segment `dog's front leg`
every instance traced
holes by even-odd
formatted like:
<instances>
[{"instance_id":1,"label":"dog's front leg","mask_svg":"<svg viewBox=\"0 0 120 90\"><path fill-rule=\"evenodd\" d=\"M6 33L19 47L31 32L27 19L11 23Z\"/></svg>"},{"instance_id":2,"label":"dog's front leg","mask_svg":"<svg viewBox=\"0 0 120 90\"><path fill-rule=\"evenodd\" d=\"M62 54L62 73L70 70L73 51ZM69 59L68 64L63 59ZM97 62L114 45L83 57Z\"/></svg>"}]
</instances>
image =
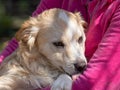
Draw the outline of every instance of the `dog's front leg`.
<instances>
[{"instance_id":1,"label":"dog's front leg","mask_svg":"<svg viewBox=\"0 0 120 90\"><path fill-rule=\"evenodd\" d=\"M3 75L5 76L1 76L0 79L0 90L27 90L28 87L27 86L24 82L19 76L18 78L16 74L16 76L8 75ZM29 88L29 90L30 90L30 89Z\"/></svg>"},{"instance_id":2,"label":"dog's front leg","mask_svg":"<svg viewBox=\"0 0 120 90\"><path fill-rule=\"evenodd\" d=\"M51 90L71 90L72 85L72 81L71 77L66 74L64 74L60 75L57 79L57 81L56 79L51 88Z\"/></svg>"}]
</instances>

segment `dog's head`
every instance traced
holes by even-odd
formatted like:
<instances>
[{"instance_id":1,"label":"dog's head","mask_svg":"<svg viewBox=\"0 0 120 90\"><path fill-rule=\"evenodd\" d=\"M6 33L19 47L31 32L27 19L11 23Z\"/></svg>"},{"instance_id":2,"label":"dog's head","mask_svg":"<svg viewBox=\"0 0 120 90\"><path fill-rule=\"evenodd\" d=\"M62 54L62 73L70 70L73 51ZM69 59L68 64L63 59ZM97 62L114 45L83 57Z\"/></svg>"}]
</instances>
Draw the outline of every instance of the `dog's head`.
<instances>
[{"instance_id":1,"label":"dog's head","mask_svg":"<svg viewBox=\"0 0 120 90\"><path fill-rule=\"evenodd\" d=\"M73 14L73 13L58 9L52 9L45 11L36 17L33 17L29 20L24 23L21 29L21 30L18 31L16 35L17 40L20 42L20 46L23 45L27 47L27 50L31 51L35 49L36 49L36 52L33 53L38 53L46 57L46 61L50 62L52 65L58 68L62 68L65 72L71 75L71 74L76 73L80 68L80 70L84 68L86 64L86 59L84 55L85 47L85 39L84 28L86 24L84 20L81 18L79 13L77 13Z\"/></svg>"}]
</instances>

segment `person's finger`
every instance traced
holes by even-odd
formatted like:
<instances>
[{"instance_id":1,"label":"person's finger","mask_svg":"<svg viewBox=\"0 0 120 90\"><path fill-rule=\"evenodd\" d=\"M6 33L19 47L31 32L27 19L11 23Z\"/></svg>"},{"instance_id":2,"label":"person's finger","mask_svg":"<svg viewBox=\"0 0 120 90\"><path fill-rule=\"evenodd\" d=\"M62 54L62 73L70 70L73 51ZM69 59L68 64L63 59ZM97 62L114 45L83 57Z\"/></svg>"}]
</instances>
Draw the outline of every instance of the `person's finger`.
<instances>
[{"instance_id":1,"label":"person's finger","mask_svg":"<svg viewBox=\"0 0 120 90\"><path fill-rule=\"evenodd\" d=\"M76 74L72 76L73 81L77 79L78 78L80 74Z\"/></svg>"}]
</instances>

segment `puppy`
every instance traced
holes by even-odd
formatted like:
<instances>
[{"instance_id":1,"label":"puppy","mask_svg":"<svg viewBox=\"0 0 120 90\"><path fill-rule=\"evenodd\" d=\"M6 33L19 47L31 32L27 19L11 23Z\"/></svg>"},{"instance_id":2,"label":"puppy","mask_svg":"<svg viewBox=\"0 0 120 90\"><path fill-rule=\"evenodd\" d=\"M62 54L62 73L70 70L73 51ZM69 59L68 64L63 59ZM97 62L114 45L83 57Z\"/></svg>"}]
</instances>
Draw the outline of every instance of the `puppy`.
<instances>
[{"instance_id":1,"label":"puppy","mask_svg":"<svg viewBox=\"0 0 120 90\"><path fill-rule=\"evenodd\" d=\"M17 32L15 37L18 41L19 45L19 48L11 55L4 60L0 67L0 90L32 90L38 88L42 88L50 85L52 90L71 90L72 82L72 80L70 76L77 73L85 67L87 63L84 55L85 47L85 39L84 28L86 25L85 21L82 19L79 13L74 13L68 12L64 10L54 8L54 9L47 10L35 17L32 17L22 25L21 29Z\"/></svg>"}]
</instances>

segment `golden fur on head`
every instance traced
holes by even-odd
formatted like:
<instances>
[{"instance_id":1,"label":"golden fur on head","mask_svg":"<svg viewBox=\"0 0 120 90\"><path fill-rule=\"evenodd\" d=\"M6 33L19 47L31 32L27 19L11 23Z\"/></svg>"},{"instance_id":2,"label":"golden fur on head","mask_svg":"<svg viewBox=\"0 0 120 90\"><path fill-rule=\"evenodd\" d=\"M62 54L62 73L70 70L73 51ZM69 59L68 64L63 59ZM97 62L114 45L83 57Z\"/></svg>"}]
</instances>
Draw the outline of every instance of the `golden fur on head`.
<instances>
[{"instance_id":1,"label":"golden fur on head","mask_svg":"<svg viewBox=\"0 0 120 90\"><path fill-rule=\"evenodd\" d=\"M55 79L62 74L66 74L71 75L77 73L79 68L77 67L84 67L86 64L86 59L84 55L85 48L84 47L85 40L84 27L86 25L85 21L81 18L79 13L75 13L68 12L64 10L58 9L51 9L45 11L36 17L32 17L22 25L21 29L17 32L15 36L19 43L19 48L3 62L0 68L0 76L1 74L0 81L0 90L27 90L29 87L29 90L35 88L33 89L40 87L44 87L52 84Z\"/></svg>"}]
</instances>

